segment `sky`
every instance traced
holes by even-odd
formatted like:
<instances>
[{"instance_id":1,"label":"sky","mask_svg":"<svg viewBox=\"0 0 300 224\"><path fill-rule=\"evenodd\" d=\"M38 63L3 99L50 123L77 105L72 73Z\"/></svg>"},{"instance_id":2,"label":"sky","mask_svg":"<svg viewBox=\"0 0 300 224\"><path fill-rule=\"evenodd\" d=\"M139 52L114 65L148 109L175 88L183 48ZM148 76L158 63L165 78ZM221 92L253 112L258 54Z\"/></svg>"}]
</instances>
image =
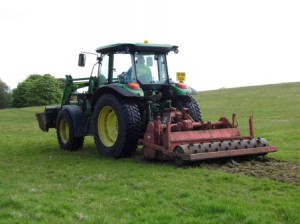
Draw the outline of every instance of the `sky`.
<instances>
[{"instance_id":1,"label":"sky","mask_svg":"<svg viewBox=\"0 0 300 224\"><path fill-rule=\"evenodd\" d=\"M31 74L50 74L60 79L69 73L76 78L89 76L93 65L96 61L94 56L88 56L86 68L77 67L78 54L83 51L95 52L97 47L114 43L125 42L135 43L147 40L151 43L159 43L170 44L179 46L179 54L170 56L168 63L171 77L175 77L175 72L186 72L186 84L199 91L216 89L300 81L300 1L286 0L253 0L249 1L235 0L219 0L203 1L187 0L183 1L159 0L30 0L0 0L0 79L6 83L12 89L27 78Z\"/></svg>"}]
</instances>

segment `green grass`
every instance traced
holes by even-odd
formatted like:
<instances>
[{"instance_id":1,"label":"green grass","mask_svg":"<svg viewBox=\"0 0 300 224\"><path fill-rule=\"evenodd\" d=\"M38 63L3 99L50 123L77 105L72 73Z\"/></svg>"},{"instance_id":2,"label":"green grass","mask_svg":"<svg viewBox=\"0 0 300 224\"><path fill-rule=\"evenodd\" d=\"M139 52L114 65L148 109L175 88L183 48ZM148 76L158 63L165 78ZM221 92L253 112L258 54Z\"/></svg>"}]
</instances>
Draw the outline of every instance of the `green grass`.
<instances>
[{"instance_id":1,"label":"green grass","mask_svg":"<svg viewBox=\"0 0 300 224\"><path fill-rule=\"evenodd\" d=\"M224 89L212 91L201 92L195 97L202 109L203 119L213 121L217 120L221 115L230 118L232 113L236 113L239 126L243 134L247 135L249 133L248 124L248 119L252 114L254 117L254 129L256 137L262 137L267 139L271 144L278 147L278 152L271 155L275 158L285 160L291 160L296 162L300 162L300 111L300 83L289 83L283 84L250 87L244 88L240 88Z\"/></svg>"},{"instance_id":2,"label":"green grass","mask_svg":"<svg viewBox=\"0 0 300 224\"><path fill-rule=\"evenodd\" d=\"M153 163L142 160L137 156L133 158L116 160L99 156L91 137L86 138L83 150L76 152L67 152L59 149L54 129L45 134L39 130L35 116L35 112L43 111L42 107L31 108L0 110L0 223L249 223L300 223L299 205L300 191L299 186L241 175L225 173L200 167L188 168L178 168L168 163ZM232 112L237 112L240 126L243 132L247 132L247 117L253 113L255 120L255 129L257 136L266 137L272 144L278 146L278 152L268 155L276 158L300 163L299 121L300 97L300 83L219 90L199 93L196 98L202 109L204 119L213 121L222 116L229 117Z\"/></svg>"}]
</instances>

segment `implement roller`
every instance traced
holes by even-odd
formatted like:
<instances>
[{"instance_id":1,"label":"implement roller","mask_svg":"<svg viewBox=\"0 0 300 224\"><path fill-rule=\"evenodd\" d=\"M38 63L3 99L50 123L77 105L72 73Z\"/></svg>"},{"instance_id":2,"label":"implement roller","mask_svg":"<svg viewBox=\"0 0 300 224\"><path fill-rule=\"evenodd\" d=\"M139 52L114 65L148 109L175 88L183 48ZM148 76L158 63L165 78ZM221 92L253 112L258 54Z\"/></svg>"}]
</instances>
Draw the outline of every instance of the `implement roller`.
<instances>
[{"instance_id":1,"label":"implement roller","mask_svg":"<svg viewBox=\"0 0 300 224\"><path fill-rule=\"evenodd\" d=\"M230 157L253 155L264 155L270 152L275 152L277 147L269 146L268 140L261 138L254 138L253 117L249 117L249 128L250 132L249 136L242 136L236 124L236 115L232 114L232 122L230 123L227 118L221 117L218 122L195 122L189 114L189 109L185 108L181 111L175 108L170 108L163 116L162 118L158 116L154 122L149 122L143 138L139 141L143 146L143 153L145 158L152 159L172 159L176 165L182 165L187 161L194 161Z\"/></svg>"}]
</instances>

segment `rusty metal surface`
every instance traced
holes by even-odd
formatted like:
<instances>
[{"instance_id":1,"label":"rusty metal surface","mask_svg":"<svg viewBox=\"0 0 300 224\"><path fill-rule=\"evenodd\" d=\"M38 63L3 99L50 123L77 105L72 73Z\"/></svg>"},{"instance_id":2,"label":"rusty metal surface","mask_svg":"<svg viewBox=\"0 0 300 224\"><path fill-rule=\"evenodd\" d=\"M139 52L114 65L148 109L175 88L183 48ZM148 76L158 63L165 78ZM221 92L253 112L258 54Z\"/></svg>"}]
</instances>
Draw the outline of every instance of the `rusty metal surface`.
<instances>
[{"instance_id":1,"label":"rusty metal surface","mask_svg":"<svg viewBox=\"0 0 300 224\"><path fill-rule=\"evenodd\" d=\"M236 115L233 114L231 124L226 117L222 117L216 122L195 122L185 110L183 113L172 107L163 117L157 117L155 121L149 122L145 133L143 139L140 139L140 143L144 146L144 157L151 159L169 157L167 158L177 160L180 164L180 160L185 161L191 161L240 156L251 155L261 155L277 151L276 147L270 146L267 140L262 138L254 139L254 132L253 117L250 117L249 122L249 135L241 135L240 131L236 126Z\"/></svg>"},{"instance_id":2,"label":"rusty metal surface","mask_svg":"<svg viewBox=\"0 0 300 224\"><path fill-rule=\"evenodd\" d=\"M194 143L198 142L202 142L216 140L224 140L229 139L240 138L240 133L239 129L235 128L225 128L227 129L223 129L203 130L186 131L182 132L171 132L170 135L170 141L171 143L190 142L194 142Z\"/></svg>"},{"instance_id":3,"label":"rusty metal surface","mask_svg":"<svg viewBox=\"0 0 300 224\"><path fill-rule=\"evenodd\" d=\"M193 161L202 160L219 158L232 157L250 155L261 155L272 152L276 152L277 150L277 148L273 146L270 146L266 147L252 148L244 149L232 150L224 151L210 152L191 154L183 154L180 156L182 160L189 161Z\"/></svg>"}]
</instances>

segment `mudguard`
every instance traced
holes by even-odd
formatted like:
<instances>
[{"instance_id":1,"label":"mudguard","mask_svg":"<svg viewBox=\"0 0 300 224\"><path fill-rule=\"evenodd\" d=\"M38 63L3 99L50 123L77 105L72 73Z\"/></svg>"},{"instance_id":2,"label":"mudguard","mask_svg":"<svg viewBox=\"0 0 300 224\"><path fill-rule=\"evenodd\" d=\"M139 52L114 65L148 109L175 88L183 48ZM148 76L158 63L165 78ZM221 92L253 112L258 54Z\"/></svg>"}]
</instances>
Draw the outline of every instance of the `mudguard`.
<instances>
[{"instance_id":1,"label":"mudguard","mask_svg":"<svg viewBox=\"0 0 300 224\"><path fill-rule=\"evenodd\" d=\"M142 89L137 90L133 90L128 87L127 84L109 84L111 85L106 85L102 87L99 88L95 94L95 96L93 97L92 106L93 109L96 104L98 99L102 94L104 94L108 93L115 94L122 96L135 98L136 97L143 97L144 95L144 93Z\"/></svg>"}]
</instances>

